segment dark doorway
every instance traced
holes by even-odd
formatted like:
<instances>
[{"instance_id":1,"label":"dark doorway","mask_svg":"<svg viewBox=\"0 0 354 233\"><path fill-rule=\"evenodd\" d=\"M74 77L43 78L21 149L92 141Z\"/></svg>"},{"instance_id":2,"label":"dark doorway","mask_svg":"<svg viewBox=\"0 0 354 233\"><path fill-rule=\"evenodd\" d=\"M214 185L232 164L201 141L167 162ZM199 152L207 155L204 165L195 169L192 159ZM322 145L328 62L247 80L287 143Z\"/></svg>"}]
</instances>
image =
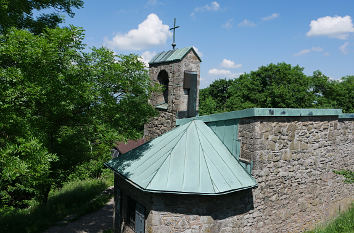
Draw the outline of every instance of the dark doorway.
<instances>
[{"instance_id":1,"label":"dark doorway","mask_svg":"<svg viewBox=\"0 0 354 233\"><path fill-rule=\"evenodd\" d=\"M196 107L197 101L197 72L187 71L185 71L184 76L184 89L188 96L187 113L187 117L193 117L197 115Z\"/></svg>"}]
</instances>

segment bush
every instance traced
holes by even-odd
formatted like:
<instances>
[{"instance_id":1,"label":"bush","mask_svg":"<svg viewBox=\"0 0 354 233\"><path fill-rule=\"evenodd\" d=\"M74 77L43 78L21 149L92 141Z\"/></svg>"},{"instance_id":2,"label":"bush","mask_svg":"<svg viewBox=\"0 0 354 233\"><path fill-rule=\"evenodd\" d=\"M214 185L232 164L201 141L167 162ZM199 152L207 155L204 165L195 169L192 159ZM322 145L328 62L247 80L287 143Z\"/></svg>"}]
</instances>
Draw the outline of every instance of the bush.
<instances>
[{"instance_id":1,"label":"bush","mask_svg":"<svg viewBox=\"0 0 354 233\"><path fill-rule=\"evenodd\" d=\"M48 152L39 141L33 138L26 140L22 138L18 138L15 143L7 143L5 147L0 149L0 192L1 196L0 205L0 209L7 208L23 208L28 206L31 199L41 200L45 194L44 186L45 188L47 185L50 166L51 161L55 160L56 156Z\"/></svg>"},{"instance_id":2,"label":"bush","mask_svg":"<svg viewBox=\"0 0 354 233\"><path fill-rule=\"evenodd\" d=\"M50 192L47 204L43 205L38 204L26 209L8 210L10 209L0 211L0 221L1 231L9 233L16 232L41 232L58 221L69 215L73 215L77 217L100 208L111 198L111 194L103 194L103 191L110 185L112 185L107 178L105 179L92 179L81 181L70 182L65 184L61 189L54 190Z\"/></svg>"}]
</instances>

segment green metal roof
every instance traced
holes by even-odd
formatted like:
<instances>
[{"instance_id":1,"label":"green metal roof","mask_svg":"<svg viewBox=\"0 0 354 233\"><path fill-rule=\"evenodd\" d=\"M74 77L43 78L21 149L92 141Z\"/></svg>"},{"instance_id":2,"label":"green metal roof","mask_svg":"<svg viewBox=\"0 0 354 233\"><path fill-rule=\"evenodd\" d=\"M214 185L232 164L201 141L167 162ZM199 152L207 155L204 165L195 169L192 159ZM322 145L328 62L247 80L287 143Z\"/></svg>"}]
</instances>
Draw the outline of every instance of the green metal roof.
<instances>
[{"instance_id":1,"label":"green metal roof","mask_svg":"<svg viewBox=\"0 0 354 233\"><path fill-rule=\"evenodd\" d=\"M338 118L345 119L354 119L354 113L344 113L340 115L339 114Z\"/></svg>"},{"instance_id":2,"label":"green metal roof","mask_svg":"<svg viewBox=\"0 0 354 233\"><path fill-rule=\"evenodd\" d=\"M183 59L191 50L195 53L199 60L201 61L200 57L199 56L193 48L194 47L187 47L179 49L171 50L170 50L166 52L162 52L158 54L154 57L152 59L149 63L149 65L164 63L179 61Z\"/></svg>"},{"instance_id":3,"label":"green metal roof","mask_svg":"<svg viewBox=\"0 0 354 233\"><path fill-rule=\"evenodd\" d=\"M238 119L252 117L257 117L261 116L268 117L270 116L275 117L304 116L336 116L344 118L349 117L354 113L348 114L343 114L341 109L309 109L287 108L250 108L247 109L229 112L220 113L189 118L177 119L176 125L182 125L193 120L201 120L204 122L214 122L234 119Z\"/></svg>"},{"instance_id":4,"label":"green metal roof","mask_svg":"<svg viewBox=\"0 0 354 233\"><path fill-rule=\"evenodd\" d=\"M250 188L257 186L255 179L251 177L213 131L203 121L195 120L178 127L129 152L109 161L106 165L121 175L131 183L142 190L149 192L212 195L222 194Z\"/></svg>"}]
</instances>

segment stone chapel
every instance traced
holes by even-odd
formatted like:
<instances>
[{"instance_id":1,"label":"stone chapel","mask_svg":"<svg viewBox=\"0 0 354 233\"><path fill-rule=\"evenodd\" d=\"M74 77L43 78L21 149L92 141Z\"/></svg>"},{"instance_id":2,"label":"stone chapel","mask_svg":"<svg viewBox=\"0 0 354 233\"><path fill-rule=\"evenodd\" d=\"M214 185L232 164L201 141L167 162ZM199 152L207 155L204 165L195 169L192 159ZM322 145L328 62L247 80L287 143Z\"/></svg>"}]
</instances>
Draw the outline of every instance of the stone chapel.
<instances>
[{"instance_id":1,"label":"stone chapel","mask_svg":"<svg viewBox=\"0 0 354 233\"><path fill-rule=\"evenodd\" d=\"M301 232L338 215L338 210L344 210L353 202L354 185L342 183L344 178L333 173L333 170L354 170L353 142L354 124L354 114L343 114L341 109L319 109L255 108L203 116L198 115L200 72L200 58L192 46L159 53L149 63L149 72L151 80L162 85L162 91L152 95L150 102L160 113L144 126L144 139L125 146L118 146L114 152L117 156L105 164L115 172L115 187L114 232L162 233L173 232Z\"/></svg>"}]
</instances>

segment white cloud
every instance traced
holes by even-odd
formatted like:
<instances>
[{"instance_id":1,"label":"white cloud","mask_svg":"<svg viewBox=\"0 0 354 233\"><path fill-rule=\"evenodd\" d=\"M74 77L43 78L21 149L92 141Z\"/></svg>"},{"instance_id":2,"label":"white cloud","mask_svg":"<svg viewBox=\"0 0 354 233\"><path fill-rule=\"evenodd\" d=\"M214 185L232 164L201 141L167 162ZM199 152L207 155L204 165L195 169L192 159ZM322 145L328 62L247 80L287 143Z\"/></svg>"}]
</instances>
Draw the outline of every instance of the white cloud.
<instances>
[{"instance_id":1,"label":"white cloud","mask_svg":"<svg viewBox=\"0 0 354 233\"><path fill-rule=\"evenodd\" d=\"M348 49L347 48L349 44L349 42L345 42L344 44L339 47L339 49L343 54L347 54L348 53Z\"/></svg>"},{"instance_id":2,"label":"white cloud","mask_svg":"<svg viewBox=\"0 0 354 233\"><path fill-rule=\"evenodd\" d=\"M293 55L295 56L300 56L311 52L311 50L309 49L305 49L300 51L297 53Z\"/></svg>"},{"instance_id":3,"label":"white cloud","mask_svg":"<svg viewBox=\"0 0 354 233\"><path fill-rule=\"evenodd\" d=\"M253 27L257 25L253 22L247 19L245 19L239 23L238 26L241 27Z\"/></svg>"},{"instance_id":4,"label":"white cloud","mask_svg":"<svg viewBox=\"0 0 354 233\"><path fill-rule=\"evenodd\" d=\"M220 69L214 68L212 70L211 68L208 72L209 75L217 76L221 76L225 78L236 78L245 73L234 73L229 70L224 69Z\"/></svg>"},{"instance_id":5,"label":"white cloud","mask_svg":"<svg viewBox=\"0 0 354 233\"><path fill-rule=\"evenodd\" d=\"M279 17L279 13L273 13L272 15L268 16L262 18L263 21L267 21L272 20Z\"/></svg>"},{"instance_id":6,"label":"white cloud","mask_svg":"<svg viewBox=\"0 0 354 233\"><path fill-rule=\"evenodd\" d=\"M294 54L294 56L299 56L307 54L311 52L322 52L324 51L323 48L319 47L313 47L310 49L304 49L300 51L299 52ZM325 52L324 55L328 56L327 55L329 54Z\"/></svg>"},{"instance_id":7,"label":"white cloud","mask_svg":"<svg viewBox=\"0 0 354 233\"><path fill-rule=\"evenodd\" d=\"M231 29L233 26L234 20L232 19L230 19L226 21L222 26L223 28L227 29Z\"/></svg>"},{"instance_id":8,"label":"white cloud","mask_svg":"<svg viewBox=\"0 0 354 233\"><path fill-rule=\"evenodd\" d=\"M154 52L148 51L143 52L140 56L140 61L142 61L145 65L146 66L148 67L148 64L149 62L157 53L153 51Z\"/></svg>"},{"instance_id":9,"label":"white cloud","mask_svg":"<svg viewBox=\"0 0 354 233\"><path fill-rule=\"evenodd\" d=\"M322 52L323 50L323 48L319 47L313 47L310 49L314 52Z\"/></svg>"},{"instance_id":10,"label":"white cloud","mask_svg":"<svg viewBox=\"0 0 354 233\"><path fill-rule=\"evenodd\" d=\"M214 68L212 69L211 69L207 72L211 75L224 75L228 76L232 74L230 70L220 69Z\"/></svg>"},{"instance_id":11,"label":"white cloud","mask_svg":"<svg viewBox=\"0 0 354 233\"><path fill-rule=\"evenodd\" d=\"M228 76L232 75L232 74L230 70L221 69L213 68L214 69L210 69L208 72L208 74L213 75L223 75Z\"/></svg>"},{"instance_id":12,"label":"white cloud","mask_svg":"<svg viewBox=\"0 0 354 233\"><path fill-rule=\"evenodd\" d=\"M326 17L319 18L316 20L312 20L310 24L310 29L307 33L307 36L326 36L341 39L347 39L349 35L348 33L354 32L354 28L351 17L349 16L343 16L345 17L337 16L332 17L330 16L324 16Z\"/></svg>"},{"instance_id":13,"label":"white cloud","mask_svg":"<svg viewBox=\"0 0 354 233\"><path fill-rule=\"evenodd\" d=\"M191 14L191 16L192 16L196 15L194 14L198 12L211 11L216 11L220 10L220 4L216 1L214 1L209 4L205 5L204 6L195 8L194 10Z\"/></svg>"},{"instance_id":14,"label":"white cloud","mask_svg":"<svg viewBox=\"0 0 354 233\"><path fill-rule=\"evenodd\" d=\"M148 0L147 3L149 5L156 5L158 2L158 0Z\"/></svg>"},{"instance_id":15,"label":"white cloud","mask_svg":"<svg viewBox=\"0 0 354 233\"><path fill-rule=\"evenodd\" d=\"M165 44L167 39L171 36L171 33L168 25L164 25L157 15L152 13L148 15L146 19L141 23L139 24L137 29L133 29L123 35L121 34L116 34L111 40L105 39L105 45L111 48L115 48L125 50L141 50L149 47L154 46Z\"/></svg>"},{"instance_id":16,"label":"white cloud","mask_svg":"<svg viewBox=\"0 0 354 233\"><path fill-rule=\"evenodd\" d=\"M221 66L224 68L241 68L242 66L242 64L236 64L234 61L226 59L223 59L222 63L221 61Z\"/></svg>"},{"instance_id":17,"label":"white cloud","mask_svg":"<svg viewBox=\"0 0 354 233\"><path fill-rule=\"evenodd\" d=\"M198 55L200 58L204 55L203 54L197 47L193 46L193 47L195 51Z\"/></svg>"}]
</instances>

